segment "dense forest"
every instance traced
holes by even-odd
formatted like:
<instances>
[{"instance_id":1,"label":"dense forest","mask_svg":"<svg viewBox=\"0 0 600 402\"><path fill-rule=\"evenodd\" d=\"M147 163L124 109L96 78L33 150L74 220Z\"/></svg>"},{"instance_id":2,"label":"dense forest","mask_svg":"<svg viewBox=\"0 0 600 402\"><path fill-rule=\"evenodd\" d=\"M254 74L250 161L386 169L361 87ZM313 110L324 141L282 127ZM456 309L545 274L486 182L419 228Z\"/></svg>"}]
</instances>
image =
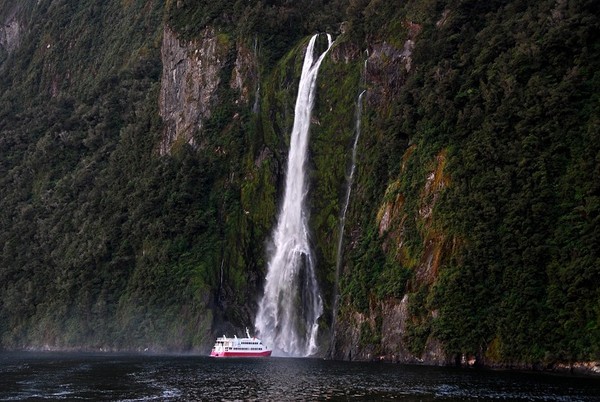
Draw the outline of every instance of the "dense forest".
<instances>
[{"instance_id":1,"label":"dense forest","mask_svg":"<svg viewBox=\"0 0 600 402\"><path fill-rule=\"evenodd\" d=\"M334 357L496 365L543 365L600 360L600 4L590 0L519 1L411 0L401 3L378 0L233 0L225 1L185 0L82 0L0 1L0 349L206 350L217 334L252 326L264 279L270 236L281 199L287 151L302 57L310 34L330 32L336 40L320 71L310 142L310 226L325 311L320 322L320 354ZM357 98L365 90L354 182L343 234L338 232L356 126ZM343 235L343 249L338 257L337 243Z\"/></svg>"}]
</instances>

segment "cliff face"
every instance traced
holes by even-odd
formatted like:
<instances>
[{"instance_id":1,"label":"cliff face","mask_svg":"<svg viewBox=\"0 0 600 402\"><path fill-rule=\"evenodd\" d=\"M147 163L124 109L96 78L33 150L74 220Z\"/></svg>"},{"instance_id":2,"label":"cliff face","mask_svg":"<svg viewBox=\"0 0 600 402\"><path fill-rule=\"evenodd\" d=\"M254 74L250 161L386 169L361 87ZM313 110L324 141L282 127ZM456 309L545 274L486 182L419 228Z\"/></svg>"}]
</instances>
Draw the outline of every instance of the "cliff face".
<instances>
[{"instance_id":1,"label":"cliff face","mask_svg":"<svg viewBox=\"0 0 600 402\"><path fill-rule=\"evenodd\" d=\"M15 15L8 18L0 29L0 47L8 54L12 53L18 46L20 42L20 35L23 28L20 22Z\"/></svg>"},{"instance_id":2,"label":"cliff face","mask_svg":"<svg viewBox=\"0 0 600 402\"><path fill-rule=\"evenodd\" d=\"M18 4L12 4L0 14L0 64L4 62L5 59L19 47L22 34L25 28L20 12L21 8Z\"/></svg>"},{"instance_id":3,"label":"cliff face","mask_svg":"<svg viewBox=\"0 0 600 402\"><path fill-rule=\"evenodd\" d=\"M377 213L377 227L381 250L396 264L410 271L410 277L404 285L404 294L397 293L395 297L386 297L382 300L370 300L368 314L348 310L338 330L342 332L340 346L333 354L339 358L369 359L380 359L403 362L438 364L448 363L450 359L443 347L435 337L427 338L426 343L420 351L410 344L409 337L417 323L427 322L427 327L439 312L434 310L415 311L413 299L419 298L421 289L431 287L438 279L439 270L450 256L458 252L458 247L450 247L447 235L436 226L434 215L436 202L451 180L444 171L446 160L446 151L439 153L430 166L423 188L415 194L402 194L402 181L406 180L408 159L416 152L416 145L411 145L404 154L399 179L388 186L383 198L384 202ZM422 244L410 244L406 234L410 226L416 227ZM392 275L386 274L384 280L390 282L381 285L393 287L395 281L401 280L402 275L397 273ZM418 210L409 211L410 202L406 200L416 196L417 200L411 205ZM372 339L365 342L365 331ZM415 217L413 222L409 217Z\"/></svg>"},{"instance_id":4,"label":"cliff face","mask_svg":"<svg viewBox=\"0 0 600 402\"><path fill-rule=\"evenodd\" d=\"M257 83L258 67L256 56L243 42L231 43L231 39L225 34L216 32L214 28L208 27L201 33L199 38L183 43L171 28L165 25L161 50L162 70L159 104L160 114L165 126L160 146L160 155L169 154L174 146L186 143L195 149L202 146L202 135L206 122L211 118L214 107L220 103L233 101L237 106L247 105L253 98ZM233 99L219 99L218 89L224 79L229 83L229 87L236 92Z\"/></svg>"},{"instance_id":5,"label":"cliff face","mask_svg":"<svg viewBox=\"0 0 600 402\"><path fill-rule=\"evenodd\" d=\"M203 124L211 115L211 106L218 102L215 96L220 80L220 73L226 60L228 49L228 43L220 44L214 30L207 28L203 33L201 39L182 45L171 29L165 26L161 51L163 69L159 102L161 116L165 124L165 131L161 140L160 151L161 155L168 154L175 142L187 143L196 149L194 134L203 130Z\"/></svg>"},{"instance_id":6,"label":"cliff face","mask_svg":"<svg viewBox=\"0 0 600 402\"><path fill-rule=\"evenodd\" d=\"M542 111L554 96L569 96L560 85L533 96L543 73L567 85L574 82L567 66L541 67L539 49L550 49L553 35L566 30L564 15L557 19L559 5L536 8L540 19L532 18L534 10L517 10L510 4L469 13L463 7L438 5L436 9L418 8L402 13L394 35L384 28L370 31L364 83L367 90L363 126L364 139L359 147L358 178L349 212L340 285L341 297L333 355L338 358L383 359L394 361L496 365L541 363L550 366L572 353L548 340L563 332L554 326L562 309L553 301L566 287L557 283L564 237L549 227L561 226L559 215L565 212L565 193L547 193L549 183L559 187L574 161L552 146L530 148L528 141L536 143L568 129L578 133L562 144L575 152L583 142L596 143L584 132L597 123L586 113L582 125L567 117L560 123ZM503 31L503 48L492 52L482 41L491 39L494 26L517 26L519 22L530 21L528 40L521 31ZM597 334L595 315L582 312L579 335L585 326ZM587 359L597 359L597 345L585 334ZM511 99L524 101L518 109L509 106ZM569 208L576 208L577 201L567 195ZM590 40L596 27L582 35ZM526 161L530 157L538 161L535 168ZM542 232L557 240L561 245L541 236ZM584 99L591 93L578 86ZM544 129L535 126L543 120L548 122ZM583 265L596 264L596 255ZM583 297L578 303L597 303ZM526 294L534 297L526 301L520 298ZM514 357L514 348L521 350L519 357ZM558 54L548 59L562 59Z\"/></svg>"},{"instance_id":7,"label":"cliff face","mask_svg":"<svg viewBox=\"0 0 600 402\"><path fill-rule=\"evenodd\" d=\"M593 5L552 2L527 6L511 1L487 3L413 1L400 6L376 1L334 1L322 8L314 2L212 2L109 1L33 2L27 8L32 25L26 29L18 9L0 0L0 184L4 190L0 203L3 252L0 256L0 346L21 347L189 350L207 348L214 334L251 326L265 275L269 239L280 199L300 69L307 38L314 31L332 31L337 40L321 67L310 137L309 184L310 228L325 311L320 321L320 354L343 359L381 359L406 362L525 365L595 360L600 352L598 244L598 71L598 26ZM356 125L358 95L365 90L354 178L344 233L338 231ZM337 312L333 311L336 288L340 296ZM336 249L342 235L342 253Z\"/></svg>"}]
</instances>

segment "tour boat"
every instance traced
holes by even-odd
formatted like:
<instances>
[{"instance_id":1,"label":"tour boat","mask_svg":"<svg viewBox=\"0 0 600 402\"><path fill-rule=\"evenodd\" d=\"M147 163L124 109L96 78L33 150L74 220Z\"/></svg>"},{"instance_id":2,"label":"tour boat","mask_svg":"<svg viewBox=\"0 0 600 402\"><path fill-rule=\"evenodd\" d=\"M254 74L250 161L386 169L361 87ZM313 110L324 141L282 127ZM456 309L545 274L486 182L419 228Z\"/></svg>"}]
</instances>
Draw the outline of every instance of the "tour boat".
<instances>
[{"instance_id":1,"label":"tour boat","mask_svg":"<svg viewBox=\"0 0 600 402\"><path fill-rule=\"evenodd\" d=\"M229 338L224 335L223 337L218 337L210 355L212 357L269 357L273 351L263 344L261 340L250 336L247 327L246 329L247 338L238 338L234 334L234 338Z\"/></svg>"}]
</instances>

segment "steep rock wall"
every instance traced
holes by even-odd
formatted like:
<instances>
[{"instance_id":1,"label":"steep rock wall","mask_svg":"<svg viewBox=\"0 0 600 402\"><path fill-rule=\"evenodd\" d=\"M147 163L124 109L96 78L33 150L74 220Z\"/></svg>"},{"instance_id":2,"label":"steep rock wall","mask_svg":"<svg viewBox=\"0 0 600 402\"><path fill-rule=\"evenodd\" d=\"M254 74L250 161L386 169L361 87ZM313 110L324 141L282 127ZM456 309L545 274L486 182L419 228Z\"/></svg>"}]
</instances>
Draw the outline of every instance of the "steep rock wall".
<instances>
[{"instance_id":1,"label":"steep rock wall","mask_svg":"<svg viewBox=\"0 0 600 402\"><path fill-rule=\"evenodd\" d=\"M391 264L405 270L408 279L401 294L379 300L375 297L376 289L370 289L371 294L366 314L348 309L342 310L343 317L338 332L338 348L334 354L336 358L370 360L374 359L410 363L446 364L450 361L440 342L430 335L430 324L439 312L424 307L423 299L437 279L440 267L451 254L456 251L456 242L450 243L443 231L436 229L435 204L449 183L449 177L444 171L445 155L443 151L431 162L427 177L415 202L405 202L412 196L401 191L407 172L403 170L399 180L388 186L377 216L377 236L382 251ZM395 281L404 274L396 272L391 274L384 274L384 281ZM410 231L416 231L420 244L409 238ZM404 156L406 161L414 151L414 147L409 147ZM352 304L352 300L347 300L347 308ZM347 271L346 275L354 275Z\"/></svg>"},{"instance_id":2,"label":"steep rock wall","mask_svg":"<svg viewBox=\"0 0 600 402\"><path fill-rule=\"evenodd\" d=\"M159 151L161 155L169 154L174 146L186 143L195 148L203 146L202 132L207 122L213 115L215 107L232 102L238 106L247 105L252 99L258 75L258 62L255 54L240 40L234 45L227 35L218 32L212 27L205 28L198 39L187 41L180 40L170 27L165 25L161 50L161 55L163 67L159 100L160 114L165 124L164 133L160 142ZM227 84L236 94L233 99L219 99L219 87Z\"/></svg>"},{"instance_id":3,"label":"steep rock wall","mask_svg":"<svg viewBox=\"0 0 600 402\"><path fill-rule=\"evenodd\" d=\"M439 270L452 251L448 237L441 228L435 214L437 201L451 183L449 175L446 171L447 151L443 149L428 158L417 143L411 143L412 132L407 132L398 116L407 113L405 105L399 102L404 86L418 68L413 61L413 51L422 28L420 24L406 20L401 25L405 35L392 41L384 38L369 44L363 69L366 98L363 134L365 138L359 146L359 164L358 181L350 209L350 228L344 259L341 290L342 303L337 321L335 348L331 352L334 358L370 360L374 359L416 363L445 364L449 360L440 342L431 335L431 322L438 312L425 306L424 299L437 279ZM361 205L369 205L377 211L375 215L369 210ZM388 173L382 170L381 162L387 162ZM345 57L339 56L336 61L350 59L350 53ZM373 155L373 149L377 149L379 154Z\"/></svg>"},{"instance_id":4,"label":"steep rock wall","mask_svg":"<svg viewBox=\"0 0 600 402\"><path fill-rule=\"evenodd\" d=\"M227 44L221 44L214 30L210 28L205 29L201 39L182 43L168 26L165 26L161 51L163 66L159 102L160 114L165 124L164 134L160 144L160 154L169 154L174 144L179 141L197 147L195 134L201 130L205 121L211 116L211 107L217 101L214 97L220 81L220 72L224 65L227 52Z\"/></svg>"},{"instance_id":5,"label":"steep rock wall","mask_svg":"<svg viewBox=\"0 0 600 402\"><path fill-rule=\"evenodd\" d=\"M4 49L8 54L12 53L18 46L20 41L20 36L23 28L20 22L14 16L7 21L6 21L2 27L0 27L0 47Z\"/></svg>"},{"instance_id":6,"label":"steep rock wall","mask_svg":"<svg viewBox=\"0 0 600 402\"><path fill-rule=\"evenodd\" d=\"M20 44L22 35L24 31L24 24L18 17L18 8L16 4L4 17L0 16L0 64L6 56L14 52Z\"/></svg>"}]
</instances>

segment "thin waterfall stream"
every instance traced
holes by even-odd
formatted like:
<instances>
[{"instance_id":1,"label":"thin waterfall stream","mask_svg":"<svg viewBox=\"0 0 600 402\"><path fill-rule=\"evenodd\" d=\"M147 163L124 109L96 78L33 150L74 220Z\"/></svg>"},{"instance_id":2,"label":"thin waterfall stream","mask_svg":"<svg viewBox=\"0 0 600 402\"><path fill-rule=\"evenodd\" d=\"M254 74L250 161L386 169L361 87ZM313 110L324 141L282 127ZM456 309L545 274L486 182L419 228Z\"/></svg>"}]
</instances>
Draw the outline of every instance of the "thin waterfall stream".
<instances>
[{"instance_id":1,"label":"thin waterfall stream","mask_svg":"<svg viewBox=\"0 0 600 402\"><path fill-rule=\"evenodd\" d=\"M352 157L350 170L347 179L346 191L343 205L340 216L339 232L336 257L334 291L331 329L330 334L329 357L333 359L335 352L335 335L337 318L337 314L339 302L339 281L341 272L343 244L346 216L349 205L351 192L356 168L357 147L361 131L361 121L363 110L363 99L366 89L360 92L357 99L355 118L355 135L352 150ZM360 85L363 89L366 85L366 73L367 69L369 52L366 50L367 57L364 61L364 63Z\"/></svg>"},{"instance_id":2,"label":"thin waterfall stream","mask_svg":"<svg viewBox=\"0 0 600 402\"><path fill-rule=\"evenodd\" d=\"M307 193L306 162L311 115L314 103L317 77L320 65L332 44L331 36L327 34L328 44L327 49L314 61L314 49L319 34L311 38L306 50L295 107L295 114L287 163L284 198L273 235L273 251L269 257L264 293L259 305L255 326L265 344L272 347L274 355L301 356L308 356L315 353L317 348L316 339L318 328L318 320L322 313L323 305L315 273L315 262L309 239L308 216L305 199Z\"/></svg>"},{"instance_id":3,"label":"thin waterfall stream","mask_svg":"<svg viewBox=\"0 0 600 402\"><path fill-rule=\"evenodd\" d=\"M343 207L341 211L337 249L334 294L333 309L331 329L331 340L329 352L331 358L335 352L335 331L339 298L339 280L342 262L342 256L344 233L346 219L346 215L349 205L352 187L356 168L357 146L361 131L361 122L363 97L367 90L363 90L358 96L357 103L355 121L355 135L352 150L352 158L351 167L347 179L347 184Z\"/></svg>"}]
</instances>

